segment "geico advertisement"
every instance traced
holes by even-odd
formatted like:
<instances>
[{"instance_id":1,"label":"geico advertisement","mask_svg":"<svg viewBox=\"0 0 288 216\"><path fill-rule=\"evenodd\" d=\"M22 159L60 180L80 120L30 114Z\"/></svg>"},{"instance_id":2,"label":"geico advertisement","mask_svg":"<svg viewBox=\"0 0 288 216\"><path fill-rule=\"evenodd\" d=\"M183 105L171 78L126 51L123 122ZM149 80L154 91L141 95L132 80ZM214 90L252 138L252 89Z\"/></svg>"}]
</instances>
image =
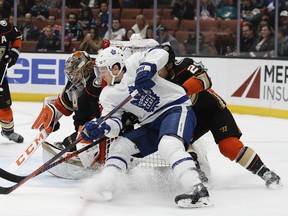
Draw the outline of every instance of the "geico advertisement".
<instances>
[{"instance_id":1,"label":"geico advertisement","mask_svg":"<svg viewBox=\"0 0 288 216\"><path fill-rule=\"evenodd\" d=\"M15 65L7 70L7 76L11 92L18 93L57 94L61 91L65 84L67 80L64 73L65 61L69 54L36 54L21 53Z\"/></svg>"},{"instance_id":2,"label":"geico advertisement","mask_svg":"<svg viewBox=\"0 0 288 216\"><path fill-rule=\"evenodd\" d=\"M259 107L277 109L288 110L287 102L288 100L288 88L287 84L288 78L288 62L280 60L268 60L245 59L235 59L225 58L221 59L213 58L209 58L201 59L197 58L197 60L202 62L208 69L208 73L211 77L213 83L212 88L224 98L228 104L235 105Z\"/></svg>"}]
</instances>

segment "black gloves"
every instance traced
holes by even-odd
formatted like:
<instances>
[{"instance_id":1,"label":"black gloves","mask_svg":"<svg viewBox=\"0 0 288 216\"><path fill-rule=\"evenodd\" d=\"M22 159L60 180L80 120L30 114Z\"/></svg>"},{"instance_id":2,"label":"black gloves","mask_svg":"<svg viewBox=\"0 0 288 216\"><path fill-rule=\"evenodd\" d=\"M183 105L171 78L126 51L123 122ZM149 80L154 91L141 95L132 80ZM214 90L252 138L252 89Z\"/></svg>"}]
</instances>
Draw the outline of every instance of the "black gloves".
<instances>
[{"instance_id":1,"label":"black gloves","mask_svg":"<svg viewBox=\"0 0 288 216\"><path fill-rule=\"evenodd\" d=\"M5 58L6 63L8 63L8 68L9 68L14 65L15 65L16 62L19 56L20 52L19 50L15 48L11 48L7 53L4 58Z\"/></svg>"}]
</instances>

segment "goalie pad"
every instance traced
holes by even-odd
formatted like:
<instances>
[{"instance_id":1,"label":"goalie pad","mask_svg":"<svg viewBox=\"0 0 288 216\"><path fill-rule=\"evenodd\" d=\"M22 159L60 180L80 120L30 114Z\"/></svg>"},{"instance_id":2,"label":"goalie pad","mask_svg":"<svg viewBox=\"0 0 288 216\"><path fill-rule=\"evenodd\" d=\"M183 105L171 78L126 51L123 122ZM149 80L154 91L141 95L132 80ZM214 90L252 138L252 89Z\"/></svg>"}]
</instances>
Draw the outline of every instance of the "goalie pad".
<instances>
[{"instance_id":1,"label":"goalie pad","mask_svg":"<svg viewBox=\"0 0 288 216\"><path fill-rule=\"evenodd\" d=\"M59 124L58 122L62 115L64 115L54 106L55 100L56 102L57 97L46 97L44 101L42 109L40 113L37 118L33 124L31 128L34 129L38 129L40 130L45 129L46 133L49 134L58 129L59 128Z\"/></svg>"},{"instance_id":2,"label":"goalie pad","mask_svg":"<svg viewBox=\"0 0 288 216\"><path fill-rule=\"evenodd\" d=\"M76 180L82 179L91 176L93 172L90 170L84 169L83 165L78 157L74 157L48 170L48 172L57 177L62 178ZM43 142L42 144L43 154L43 160L44 164L46 162L60 152L62 149L58 148L55 146L47 142ZM61 157L63 157L67 156L66 154Z\"/></svg>"}]
</instances>

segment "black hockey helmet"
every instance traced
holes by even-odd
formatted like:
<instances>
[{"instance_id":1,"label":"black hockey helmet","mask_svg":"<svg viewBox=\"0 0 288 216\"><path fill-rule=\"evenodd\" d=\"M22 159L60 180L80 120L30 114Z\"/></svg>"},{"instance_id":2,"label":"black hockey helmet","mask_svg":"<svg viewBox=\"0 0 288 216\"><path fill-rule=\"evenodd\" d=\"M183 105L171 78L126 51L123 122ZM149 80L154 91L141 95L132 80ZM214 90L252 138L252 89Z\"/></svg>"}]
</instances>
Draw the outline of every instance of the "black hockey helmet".
<instances>
[{"instance_id":1,"label":"black hockey helmet","mask_svg":"<svg viewBox=\"0 0 288 216\"><path fill-rule=\"evenodd\" d=\"M169 53L169 58L167 64L172 63L174 63L175 59L175 53L173 49L169 44L165 43L160 46Z\"/></svg>"}]
</instances>

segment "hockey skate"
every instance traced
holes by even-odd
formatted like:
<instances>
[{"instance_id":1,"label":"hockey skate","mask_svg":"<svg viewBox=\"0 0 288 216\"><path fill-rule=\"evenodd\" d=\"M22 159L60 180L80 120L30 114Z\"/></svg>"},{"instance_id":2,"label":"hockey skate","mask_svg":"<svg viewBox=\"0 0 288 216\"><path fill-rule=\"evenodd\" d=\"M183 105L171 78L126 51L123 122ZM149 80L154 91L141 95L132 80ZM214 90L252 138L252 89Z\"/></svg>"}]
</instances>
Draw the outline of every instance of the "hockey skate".
<instances>
[{"instance_id":1,"label":"hockey skate","mask_svg":"<svg viewBox=\"0 0 288 216\"><path fill-rule=\"evenodd\" d=\"M278 189L282 188L283 185L282 184L280 180L280 177L274 172L269 170L265 172L261 178L265 181L265 184L267 188L272 189Z\"/></svg>"},{"instance_id":2,"label":"hockey skate","mask_svg":"<svg viewBox=\"0 0 288 216\"><path fill-rule=\"evenodd\" d=\"M179 208L193 208L208 207L214 205L210 202L209 195L207 188L201 183L200 183L196 185L195 185L192 191L192 192L187 193L176 196L175 201Z\"/></svg>"},{"instance_id":3,"label":"hockey skate","mask_svg":"<svg viewBox=\"0 0 288 216\"><path fill-rule=\"evenodd\" d=\"M24 139L20 134L16 133L13 131L6 131L2 130L1 133L2 136L5 137L11 141L18 143L23 143Z\"/></svg>"},{"instance_id":4,"label":"hockey skate","mask_svg":"<svg viewBox=\"0 0 288 216\"><path fill-rule=\"evenodd\" d=\"M113 176L115 172L109 172L111 171L106 172L104 168L104 172L101 173L86 181L82 188L82 189L80 197L85 200L92 201L109 201L113 199L117 189L117 184L116 179L120 179L117 177Z\"/></svg>"}]
</instances>

